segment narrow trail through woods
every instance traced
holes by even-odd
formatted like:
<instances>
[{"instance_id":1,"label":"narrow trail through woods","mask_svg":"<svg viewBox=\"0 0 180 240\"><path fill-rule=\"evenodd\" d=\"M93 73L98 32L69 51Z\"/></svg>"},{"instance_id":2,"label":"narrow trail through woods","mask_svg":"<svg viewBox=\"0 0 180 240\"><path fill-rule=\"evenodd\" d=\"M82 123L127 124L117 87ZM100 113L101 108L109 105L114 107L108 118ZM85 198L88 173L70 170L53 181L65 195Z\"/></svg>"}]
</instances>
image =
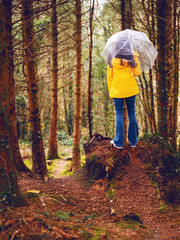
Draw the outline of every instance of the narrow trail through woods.
<instances>
[{"instance_id":1,"label":"narrow trail through woods","mask_svg":"<svg viewBox=\"0 0 180 240\"><path fill-rule=\"evenodd\" d=\"M178 211L168 207L165 212L161 212L161 205L163 204L145 171L145 166L136 155L131 155L131 161L129 166L126 166L126 174L121 181L116 181L113 191L114 191L114 197L109 200L106 196L105 188L107 183L104 179L96 181L93 185L84 185L85 181L81 180L77 180L75 176L62 177L58 177L61 172L63 172L67 162L61 160L56 162L56 167L52 176L57 177L50 179L46 184L36 180L30 181L28 179L23 181L23 191L32 188L33 181L34 181L34 187L43 193L50 194L59 194L70 203L63 206L64 210L73 212L77 214L77 211L83 218L83 211L87 217L94 213L97 215L96 220L97 225L105 226L112 229L111 238L101 238L104 239L150 239L163 240L178 239L180 233L178 230ZM130 229L123 229L119 234L117 228L116 223L124 216L130 213L139 214L143 224L149 231L148 237L144 232L134 231ZM89 218L89 224L92 224L92 220ZM111 214L111 210L112 208L115 214Z\"/></svg>"},{"instance_id":2,"label":"narrow trail through woods","mask_svg":"<svg viewBox=\"0 0 180 240\"><path fill-rule=\"evenodd\" d=\"M149 149L149 143L139 143L138 147L134 150L127 146L122 150L115 149L109 147L109 140L96 141L93 146L87 145L92 148L90 154L85 157L92 159L92 156L98 156L95 160L106 158L107 162L112 164L112 154L116 157L117 161L115 166L121 166L125 154L130 160L128 164L123 163L122 168L115 173L119 174L108 180L107 176L95 181L91 179L87 173L87 158L85 166L71 176L62 176L70 162L63 159L56 159L50 167L51 170L50 177L46 183L38 176L34 178L27 174L23 173L18 176L18 181L21 193L26 197L27 205L21 207L3 210L0 214L0 239L7 240L11 239L30 240L63 240L68 239L89 240L179 240L180 232L179 226L180 220L179 207L174 204L167 205L160 197L158 190L154 185L147 174L147 161L145 164L144 159L152 156L152 147ZM38 195L28 197L27 190L38 190ZM134 221L126 216L138 216L139 219ZM158 157L157 152L153 155L156 161ZM159 148L155 146L159 153Z\"/></svg>"},{"instance_id":3,"label":"narrow trail through woods","mask_svg":"<svg viewBox=\"0 0 180 240\"><path fill-rule=\"evenodd\" d=\"M145 167L138 157L131 156L131 161L130 165L126 168L127 174L123 177L122 181L119 181L117 188L115 192L116 198L113 204L115 209L117 208L118 215L124 215L128 213L136 213L140 214L142 221L145 226L153 231L154 239L173 239L173 224L177 225L173 216L172 212L165 214L160 213L161 201L157 194L156 190L151 183L150 180L145 171Z\"/></svg>"}]
</instances>

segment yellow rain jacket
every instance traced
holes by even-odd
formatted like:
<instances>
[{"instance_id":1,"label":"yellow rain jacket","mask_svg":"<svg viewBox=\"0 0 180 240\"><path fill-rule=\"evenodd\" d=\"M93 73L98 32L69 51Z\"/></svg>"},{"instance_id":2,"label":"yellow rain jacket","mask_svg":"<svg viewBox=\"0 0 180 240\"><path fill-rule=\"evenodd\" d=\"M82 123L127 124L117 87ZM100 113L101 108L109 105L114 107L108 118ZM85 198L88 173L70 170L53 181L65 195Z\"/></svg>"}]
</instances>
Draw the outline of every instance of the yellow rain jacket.
<instances>
[{"instance_id":1,"label":"yellow rain jacket","mask_svg":"<svg viewBox=\"0 0 180 240\"><path fill-rule=\"evenodd\" d=\"M108 65L107 72L107 81L109 94L110 98L126 98L135 95L140 92L139 91L138 86L136 81L135 76L139 76L141 73L138 58L138 54L134 52L135 68L133 68L127 64L126 60L122 60L124 61L124 65L121 65L121 59L115 58L113 58L112 63L112 70Z\"/></svg>"}]
</instances>

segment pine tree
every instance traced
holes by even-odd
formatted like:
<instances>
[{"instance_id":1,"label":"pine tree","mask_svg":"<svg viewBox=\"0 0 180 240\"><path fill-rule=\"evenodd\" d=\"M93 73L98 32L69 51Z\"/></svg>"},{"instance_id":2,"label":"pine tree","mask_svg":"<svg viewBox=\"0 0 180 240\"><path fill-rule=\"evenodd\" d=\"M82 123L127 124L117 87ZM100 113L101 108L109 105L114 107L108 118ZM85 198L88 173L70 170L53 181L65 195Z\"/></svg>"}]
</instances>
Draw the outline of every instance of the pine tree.
<instances>
[{"instance_id":1,"label":"pine tree","mask_svg":"<svg viewBox=\"0 0 180 240\"><path fill-rule=\"evenodd\" d=\"M41 127L38 98L38 81L36 65L36 56L34 44L34 40L33 17L33 0L22 0L22 27L25 57L26 71L26 77L28 93L29 115L30 128L31 132L32 149L33 171L37 174L41 175L45 179L47 175L47 169L45 159L45 155L42 136Z\"/></svg>"}]
</instances>

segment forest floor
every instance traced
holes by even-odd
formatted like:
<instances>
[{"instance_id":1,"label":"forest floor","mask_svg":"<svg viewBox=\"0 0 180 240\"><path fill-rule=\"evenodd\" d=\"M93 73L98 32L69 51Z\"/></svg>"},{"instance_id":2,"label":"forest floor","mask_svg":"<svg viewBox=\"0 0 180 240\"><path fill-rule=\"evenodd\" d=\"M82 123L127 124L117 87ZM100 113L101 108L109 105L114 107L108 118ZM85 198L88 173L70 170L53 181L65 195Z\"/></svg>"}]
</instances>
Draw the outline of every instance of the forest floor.
<instances>
[{"instance_id":1,"label":"forest floor","mask_svg":"<svg viewBox=\"0 0 180 240\"><path fill-rule=\"evenodd\" d=\"M63 176L59 177L60 172L66 167L66 161L58 160L49 180L45 182L38 178L33 178L24 173L18 177L19 184L22 194L26 194L27 205L17 208L8 208L0 213L0 239L5 240L39 240L72 239L85 240L89 239L96 240L141 240L150 239L163 240L180 239L180 222L179 207L176 205L164 203L158 194L156 189L149 178L145 170L145 165L137 155L138 147L135 154L131 154L131 159L130 163L126 168L126 175L120 180L115 180L107 191L108 179L101 179L97 181L91 181L86 175L83 168L71 176ZM33 195L27 195L27 190L39 190ZM130 219L129 216L137 216L137 219Z\"/></svg>"}]
</instances>

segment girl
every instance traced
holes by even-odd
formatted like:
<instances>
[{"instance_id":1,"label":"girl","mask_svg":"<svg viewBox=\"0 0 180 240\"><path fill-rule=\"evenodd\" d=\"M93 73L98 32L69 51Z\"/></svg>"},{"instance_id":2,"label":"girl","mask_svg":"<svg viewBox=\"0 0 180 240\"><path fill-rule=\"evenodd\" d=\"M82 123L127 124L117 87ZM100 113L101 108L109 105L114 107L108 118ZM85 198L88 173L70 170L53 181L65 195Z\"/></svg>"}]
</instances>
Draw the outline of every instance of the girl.
<instances>
[{"instance_id":1,"label":"girl","mask_svg":"<svg viewBox=\"0 0 180 240\"><path fill-rule=\"evenodd\" d=\"M135 76L139 76L141 73L138 58L138 54L132 51L128 42L126 42L126 46L121 49L116 51L114 59L111 54L109 57L109 62L107 70L107 81L109 94L110 98L114 98L115 109L116 115L116 135L114 139L115 140L111 140L110 144L117 148L122 149L124 144L124 134L123 113L123 108L124 98L126 103L127 107L129 122L128 135L128 139L131 147L136 147L138 139L138 126L135 114L135 98L139 91ZM121 46L122 42L117 43ZM117 45L117 49L120 47Z\"/></svg>"}]
</instances>

